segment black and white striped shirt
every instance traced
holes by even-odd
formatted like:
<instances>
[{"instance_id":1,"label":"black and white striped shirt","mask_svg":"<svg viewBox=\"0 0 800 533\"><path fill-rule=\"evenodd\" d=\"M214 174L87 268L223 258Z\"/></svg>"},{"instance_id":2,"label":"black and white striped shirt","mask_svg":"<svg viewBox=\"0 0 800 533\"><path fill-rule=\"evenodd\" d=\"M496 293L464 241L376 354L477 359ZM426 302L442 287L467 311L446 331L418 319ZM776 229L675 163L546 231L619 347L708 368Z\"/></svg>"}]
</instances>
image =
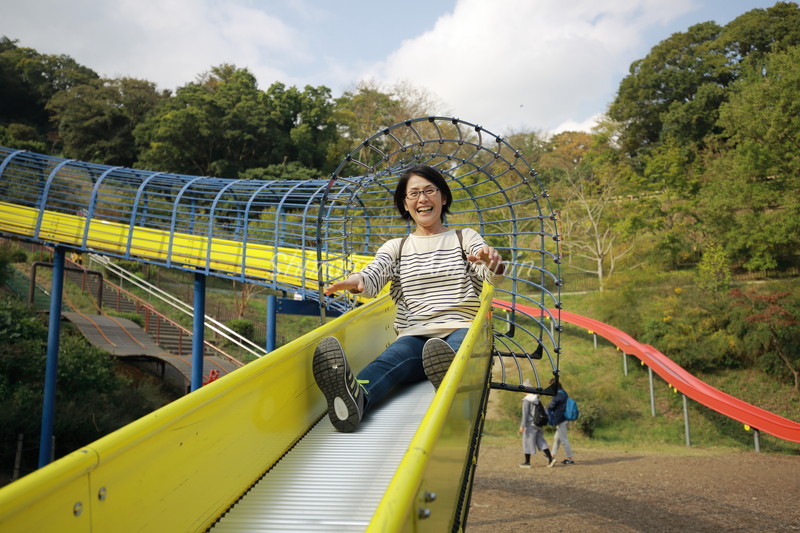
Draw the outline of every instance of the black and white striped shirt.
<instances>
[{"instance_id":1,"label":"black and white striped shirt","mask_svg":"<svg viewBox=\"0 0 800 533\"><path fill-rule=\"evenodd\" d=\"M504 280L503 275L494 274L484 265L476 265L465 260L455 229L429 236L409 235L403 245L401 261L397 261L402 238L390 239L378 250L372 262L360 272L364 280L363 296L370 298L375 297L387 283L391 281L390 294L398 306L394 324L399 336L410 335L422 335L432 337L443 337L457 328L469 328L480 306L479 298L484 280L495 286ZM464 254L474 254L486 243L477 232L466 227L462 232Z\"/></svg>"}]
</instances>

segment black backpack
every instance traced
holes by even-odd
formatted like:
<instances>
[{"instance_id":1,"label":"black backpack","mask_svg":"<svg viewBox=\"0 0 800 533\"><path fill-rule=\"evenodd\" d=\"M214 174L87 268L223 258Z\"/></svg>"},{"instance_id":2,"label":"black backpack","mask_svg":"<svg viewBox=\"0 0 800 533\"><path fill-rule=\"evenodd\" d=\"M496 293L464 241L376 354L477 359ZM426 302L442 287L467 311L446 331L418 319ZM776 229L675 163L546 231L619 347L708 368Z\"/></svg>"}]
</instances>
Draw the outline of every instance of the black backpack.
<instances>
[{"instance_id":1,"label":"black backpack","mask_svg":"<svg viewBox=\"0 0 800 533\"><path fill-rule=\"evenodd\" d=\"M540 399L540 401L534 405L533 418L533 424L539 427L544 427L548 425L548 417L545 409Z\"/></svg>"}]
</instances>

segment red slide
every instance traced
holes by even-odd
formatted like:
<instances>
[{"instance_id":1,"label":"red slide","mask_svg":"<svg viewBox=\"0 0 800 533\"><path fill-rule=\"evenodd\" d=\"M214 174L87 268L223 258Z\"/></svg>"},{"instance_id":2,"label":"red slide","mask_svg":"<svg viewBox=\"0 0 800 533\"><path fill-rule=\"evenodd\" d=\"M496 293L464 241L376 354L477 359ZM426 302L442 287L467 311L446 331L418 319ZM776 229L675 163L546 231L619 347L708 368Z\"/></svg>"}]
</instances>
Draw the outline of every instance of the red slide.
<instances>
[{"instance_id":1,"label":"red slide","mask_svg":"<svg viewBox=\"0 0 800 533\"><path fill-rule=\"evenodd\" d=\"M652 346L641 344L623 331L602 322L580 315L562 310L552 309L548 311L554 316L560 315L562 321L583 327L595 334L602 336L618 347L623 353L636 356L669 384L689 398L730 418L738 421L760 431L790 442L800 443L800 424L745 402L727 394L709 385L695 377ZM534 317L538 316L541 312L538 308L517 304L515 309ZM510 302L497 299L493 301L495 308L512 309Z\"/></svg>"}]
</instances>

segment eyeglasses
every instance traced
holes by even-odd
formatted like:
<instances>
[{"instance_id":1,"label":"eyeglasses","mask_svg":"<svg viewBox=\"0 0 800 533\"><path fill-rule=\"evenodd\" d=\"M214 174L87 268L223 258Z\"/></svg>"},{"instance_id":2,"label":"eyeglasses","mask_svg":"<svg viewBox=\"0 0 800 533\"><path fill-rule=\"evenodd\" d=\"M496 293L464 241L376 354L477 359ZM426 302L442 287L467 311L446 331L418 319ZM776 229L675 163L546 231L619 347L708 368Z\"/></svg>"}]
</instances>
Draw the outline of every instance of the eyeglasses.
<instances>
[{"instance_id":1,"label":"eyeglasses","mask_svg":"<svg viewBox=\"0 0 800 533\"><path fill-rule=\"evenodd\" d=\"M423 194L428 197L432 197L439 192L438 188L432 187L428 187L422 190L411 190L406 192L406 198L410 200L415 200L419 198L421 194Z\"/></svg>"}]
</instances>

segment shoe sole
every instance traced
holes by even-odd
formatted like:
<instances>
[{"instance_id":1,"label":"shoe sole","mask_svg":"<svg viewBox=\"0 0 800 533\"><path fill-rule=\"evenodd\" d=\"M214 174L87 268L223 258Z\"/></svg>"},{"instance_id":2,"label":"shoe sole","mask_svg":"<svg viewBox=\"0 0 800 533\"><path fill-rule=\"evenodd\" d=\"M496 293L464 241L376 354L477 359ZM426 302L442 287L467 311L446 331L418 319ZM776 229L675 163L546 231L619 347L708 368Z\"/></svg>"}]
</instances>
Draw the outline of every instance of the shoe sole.
<instances>
[{"instance_id":1,"label":"shoe sole","mask_svg":"<svg viewBox=\"0 0 800 533\"><path fill-rule=\"evenodd\" d=\"M555 466L556 462L555 460L551 461L547 464L548 469L549 468L551 468Z\"/></svg>"},{"instance_id":2,"label":"shoe sole","mask_svg":"<svg viewBox=\"0 0 800 533\"><path fill-rule=\"evenodd\" d=\"M347 381L360 394L359 387L350 369L339 341L335 338L331 337L322 340L315 350L313 361L313 373L315 381L327 400L329 420L339 432L353 432L358 426L361 419L361 413L359 409L357 400L353 395Z\"/></svg>"},{"instance_id":3,"label":"shoe sole","mask_svg":"<svg viewBox=\"0 0 800 533\"><path fill-rule=\"evenodd\" d=\"M452 348L444 340L437 338L431 338L424 344L422 355L422 362L424 371L430 382L438 389L446 374L456 354Z\"/></svg>"}]
</instances>

